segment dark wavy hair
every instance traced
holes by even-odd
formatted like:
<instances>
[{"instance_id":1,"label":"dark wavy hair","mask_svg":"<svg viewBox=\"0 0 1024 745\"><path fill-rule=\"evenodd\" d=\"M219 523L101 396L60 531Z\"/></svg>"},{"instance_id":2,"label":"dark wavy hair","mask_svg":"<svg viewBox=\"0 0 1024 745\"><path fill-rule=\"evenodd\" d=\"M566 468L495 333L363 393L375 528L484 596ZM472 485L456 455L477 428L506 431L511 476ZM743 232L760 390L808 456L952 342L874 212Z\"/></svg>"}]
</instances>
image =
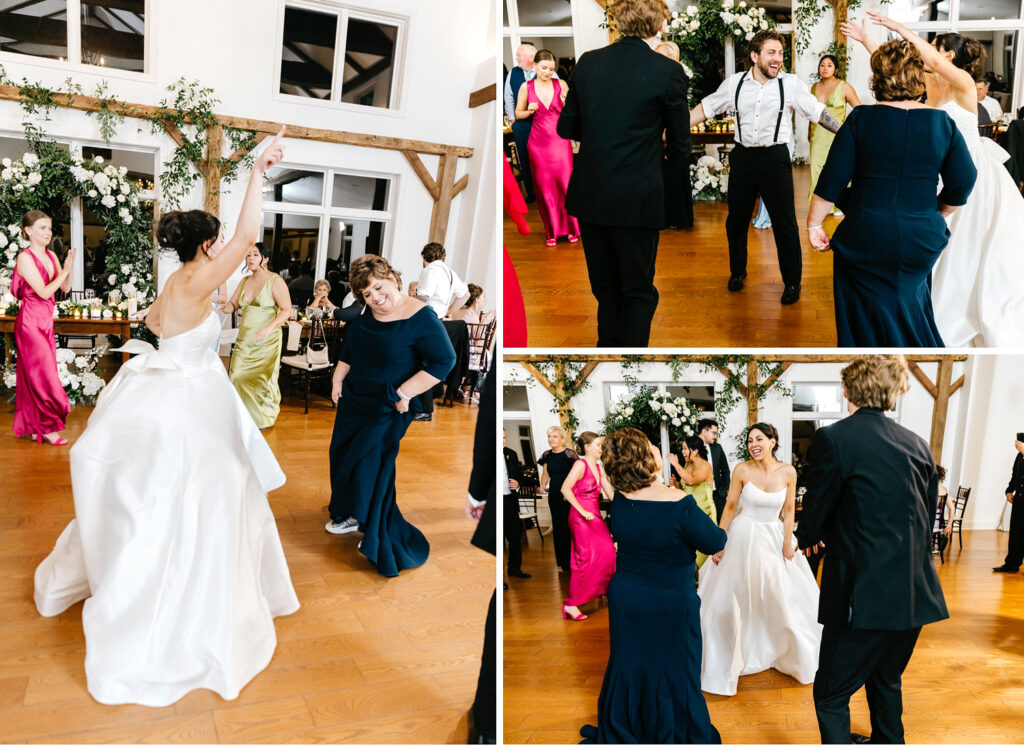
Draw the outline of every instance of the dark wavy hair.
<instances>
[{"instance_id":1,"label":"dark wavy hair","mask_svg":"<svg viewBox=\"0 0 1024 745\"><path fill-rule=\"evenodd\" d=\"M219 234L221 223L216 217L202 210L169 212L161 217L157 230L157 242L163 249L175 252L182 263L186 263L194 259L201 246L208 241L216 240Z\"/></svg>"},{"instance_id":2,"label":"dark wavy hair","mask_svg":"<svg viewBox=\"0 0 1024 745\"><path fill-rule=\"evenodd\" d=\"M654 483L657 478L657 463L651 452L650 441L645 434L634 428L622 428L605 436L602 443L602 460L606 474L613 487L620 492L629 493L637 491Z\"/></svg>"},{"instance_id":3,"label":"dark wavy hair","mask_svg":"<svg viewBox=\"0 0 1024 745\"><path fill-rule=\"evenodd\" d=\"M696 435L685 438L683 442L689 450L696 451L699 456L705 460L708 460L708 454L707 447L701 438Z\"/></svg>"},{"instance_id":4,"label":"dark wavy hair","mask_svg":"<svg viewBox=\"0 0 1024 745\"><path fill-rule=\"evenodd\" d=\"M976 38L955 33L944 33L936 36L934 41L937 50L944 52L954 52L952 63L956 66L967 71L977 80L984 71L984 61L986 54L985 46Z\"/></svg>"},{"instance_id":5,"label":"dark wavy hair","mask_svg":"<svg viewBox=\"0 0 1024 745\"><path fill-rule=\"evenodd\" d=\"M759 422L752 425L751 426L748 431L748 440L752 431L755 430L759 431L767 437L776 441L776 443L772 450L772 456L776 459L779 448L779 434L777 429L772 425L768 423Z\"/></svg>"},{"instance_id":6,"label":"dark wavy hair","mask_svg":"<svg viewBox=\"0 0 1024 745\"><path fill-rule=\"evenodd\" d=\"M820 63L826 59L831 60L834 66L835 70L835 77L838 77L840 68L839 62L835 56L831 54L823 54L819 60L818 68L820 69Z\"/></svg>"}]
</instances>

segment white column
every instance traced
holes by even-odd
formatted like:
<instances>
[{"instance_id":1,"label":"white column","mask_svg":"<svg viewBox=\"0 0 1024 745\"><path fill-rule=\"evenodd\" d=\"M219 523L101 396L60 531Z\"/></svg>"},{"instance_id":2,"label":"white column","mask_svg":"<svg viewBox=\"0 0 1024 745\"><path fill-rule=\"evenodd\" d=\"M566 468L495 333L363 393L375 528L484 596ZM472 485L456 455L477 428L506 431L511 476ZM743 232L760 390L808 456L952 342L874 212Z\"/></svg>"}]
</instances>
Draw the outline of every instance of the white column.
<instances>
[{"instance_id":1,"label":"white column","mask_svg":"<svg viewBox=\"0 0 1024 745\"><path fill-rule=\"evenodd\" d=\"M72 274L72 290L84 290L84 265L85 261L84 248L84 229L83 206L81 197L76 197L70 202L70 247L74 248L76 252Z\"/></svg>"},{"instance_id":2,"label":"white column","mask_svg":"<svg viewBox=\"0 0 1024 745\"><path fill-rule=\"evenodd\" d=\"M735 44L733 35L729 33L724 40L725 56L725 77L727 78L735 73Z\"/></svg>"}]
</instances>

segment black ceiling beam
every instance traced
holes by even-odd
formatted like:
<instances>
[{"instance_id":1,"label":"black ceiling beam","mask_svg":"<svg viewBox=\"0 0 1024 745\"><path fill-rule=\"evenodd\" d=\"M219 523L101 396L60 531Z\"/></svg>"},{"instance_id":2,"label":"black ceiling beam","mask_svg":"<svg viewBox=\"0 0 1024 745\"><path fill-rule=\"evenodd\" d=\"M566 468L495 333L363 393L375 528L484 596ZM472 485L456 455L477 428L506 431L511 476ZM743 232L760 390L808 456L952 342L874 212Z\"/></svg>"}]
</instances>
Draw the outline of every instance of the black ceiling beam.
<instances>
[{"instance_id":1,"label":"black ceiling beam","mask_svg":"<svg viewBox=\"0 0 1024 745\"><path fill-rule=\"evenodd\" d=\"M346 52L353 52L369 54L380 57L389 57L393 54L394 46L394 41L384 33L376 23L355 19L350 19L346 39Z\"/></svg>"},{"instance_id":2,"label":"black ceiling beam","mask_svg":"<svg viewBox=\"0 0 1024 745\"><path fill-rule=\"evenodd\" d=\"M350 92L376 77L378 75L390 68L392 63L390 59L383 59L365 70L349 80L343 82L343 93Z\"/></svg>"},{"instance_id":3,"label":"black ceiling beam","mask_svg":"<svg viewBox=\"0 0 1024 745\"><path fill-rule=\"evenodd\" d=\"M332 86L332 81L330 73L319 66L314 66L304 62L284 60L281 66L281 83L305 87L312 87L330 90Z\"/></svg>"},{"instance_id":4,"label":"black ceiling beam","mask_svg":"<svg viewBox=\"0 0 1024 745\"><path fill-rule=\"evenodd\" d=\"M333 48L336 42L337 16L326 14L288 8L285 15L284 38L289 41Z\"/></svg>"}]
</instances>

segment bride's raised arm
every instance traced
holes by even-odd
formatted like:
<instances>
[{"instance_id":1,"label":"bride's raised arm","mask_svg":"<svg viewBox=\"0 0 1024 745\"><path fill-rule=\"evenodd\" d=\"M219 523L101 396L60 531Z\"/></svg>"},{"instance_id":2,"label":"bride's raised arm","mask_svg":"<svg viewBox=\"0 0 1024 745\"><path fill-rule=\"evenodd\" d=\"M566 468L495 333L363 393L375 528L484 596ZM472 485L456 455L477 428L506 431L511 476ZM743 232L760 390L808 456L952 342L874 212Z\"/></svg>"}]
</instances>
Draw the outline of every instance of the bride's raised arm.
<instances>
[{"instance_id":1,"label":"bride's raised arm","mask_svg":"<svg viewBox=\"0 0 1024 745\"><path fill-rule=\"evenodd\" d=\"M867 11L868 15L874 23L897 33L918 50L926 67L949 84L954 92L954 97L958 104L970 112L976 114L978 105L976 84L972 75L967 71L956 66L949 57L921 37L898 22L880 13Z\"/></svg>"},{"instance_id":2,"label":"bride's raised arm","mask_svg":"<svg viewBox=\"0 0 1024 745\"><path fill-rule=\"evenodd\" d=\"M286 129L283 125L275 137L256 159L253 166L234 233L221 252L208 263L198 268L194 276L193 289L202 296L208 296L224 283L239 266L252 245L259 240L262 202L263 174L283 159L284 147L282 142Z\"/></svg>"}]
</instances>

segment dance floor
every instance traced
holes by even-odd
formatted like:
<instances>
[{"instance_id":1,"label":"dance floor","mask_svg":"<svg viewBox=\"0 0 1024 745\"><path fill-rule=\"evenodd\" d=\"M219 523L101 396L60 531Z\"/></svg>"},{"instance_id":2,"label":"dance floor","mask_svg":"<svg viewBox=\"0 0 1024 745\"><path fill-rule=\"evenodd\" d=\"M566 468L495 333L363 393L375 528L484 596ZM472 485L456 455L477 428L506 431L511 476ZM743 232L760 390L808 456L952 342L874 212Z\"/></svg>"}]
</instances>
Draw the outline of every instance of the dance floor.
<instances>
[{"instance_id":1,"label":"dance floor","mask_svg":"<svg viewBox=\"0 0 1024 745\"><path fill-rule=\"evenodd\" d=\"M731 294L726 288L729 272L725 221L728 210L724 202L694 204L695 227L686 230L662 230L658 252L655 283L661 298L652 326L650 346L655 347L834 347L836 338L832 291L832 254L812 251L803 228L806 219L809 166L794 166L797 219L801 234L803 273L801 299L794 305L784 306L779 303L783 288L772 230L748 230L748 276L743 291ZM596 342L596 303L590 291L582 244L570 245L563 238L555 248L545 248L543 227L535 205L529 205L527 217L532 233L522 237L507 216L504 222L504 242L517 271L525 298L530 347L593 347ZM825 224L830 233L837 221L829 217Z\"/></svg>"},{"instance_id":2,"label":"dance floor","mask_svg":"<svg viewBox=\"0 0 1024 745\"><path fill-rule=\"evenodd\" d=\"M308 415L303 415L302 400L286 395L279 421L264 434L289 478L285 486L269 494L301 607L297 614L277 619L278 647L270 665L231 702L205 690L193 691L174 705L156 709L133 705L102 706L88 695L83 667L85 652L80 603L56 618L40 618L33 603L33 572L73 514L67 448L45 447L11 435L12 405L4 404L0 417L3 446L0 461L0 562L0 731L1 742L466 742L466 714L475 693L487 607L495 582L494 558L469 544L473 529L464 512L477 408L438 409L432 423L413 422L398 458L398 499L404 514L425 533L432 546L428 564L393 579L382 578L356 549L359 533L337 536L324 532L328 500L328 448L335 413L325 398L314 398ZM75 408L66 434L73 442L84 427L91 408Z\"/></svg>"},{"instance_id":3,"label":"dance floor","mask_svg":"<svg viewBox=\"0 0 1024 745\"><path fill-rule=\"evenodd\" d=\"M951 618L925 627L903 680L905 741L920 743L1019 743L1024 724L1020 701L1024 691L1024 575L995 575L991 571L1005 556L1008 534L994 531L965 532L962 553L954 546L944 565L936 564ZM559 606L567 590L567 581L556 571L550 535L542 548L534 530L530 548L524 552L523 570L533 574L532 580L512 579L504 597L504 730L506 743L576 743L580 725L597 722L597 702L608 653L608 613L606 607L586 606L591 619L578 623L560 619ZM802 686L789 677L771 670L739 679L737 696L706 695L712 721L721 732L723 742L776 743L820 743L810 685ZM865 734L871 731L863 689L852 701L852 730Z\"/></svg>"}]
</instances>

